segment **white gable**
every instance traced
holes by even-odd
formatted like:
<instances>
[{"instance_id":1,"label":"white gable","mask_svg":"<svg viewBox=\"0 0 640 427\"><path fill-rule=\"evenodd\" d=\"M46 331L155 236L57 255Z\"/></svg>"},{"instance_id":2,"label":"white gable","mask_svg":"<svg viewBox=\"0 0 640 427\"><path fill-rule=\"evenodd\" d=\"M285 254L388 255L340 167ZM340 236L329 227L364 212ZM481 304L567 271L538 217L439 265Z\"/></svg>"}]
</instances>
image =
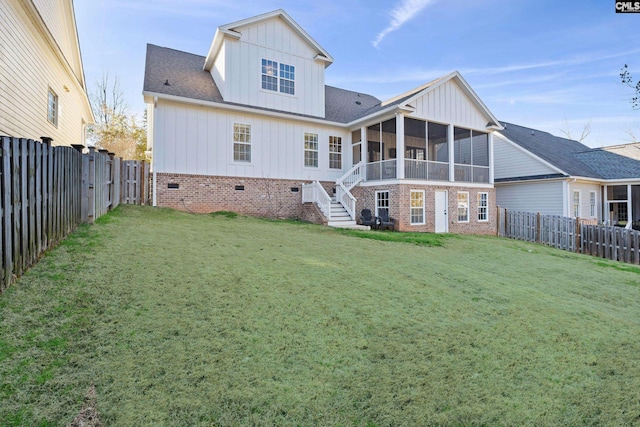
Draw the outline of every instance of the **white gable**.
<instances>
[{"instance_id":1,"label":"white gable","mask_svg":"<svg viewBox=\"0 0 640 427\"><path fill-rule=\"evenodd\" d=\"M538 176L558 174L562 172L513 143L503 136L498 133L494 133L494 175L495 179Z\"/></svg>"},{"instance_id":2,"label":"white gable","mask_svg":"<svg viewBox=\"0 0 640 427\"><path fill-rule=\"evenodd\" d=\"M493 120L485 112L480 110L462 89L456 81L449 79L449 80L431 89L426 91L409 103L415 110L414 116L434 121L446 123L451 123L458 126L481 130L486 130L488 123Z\"/></svg>"}]
</instances>

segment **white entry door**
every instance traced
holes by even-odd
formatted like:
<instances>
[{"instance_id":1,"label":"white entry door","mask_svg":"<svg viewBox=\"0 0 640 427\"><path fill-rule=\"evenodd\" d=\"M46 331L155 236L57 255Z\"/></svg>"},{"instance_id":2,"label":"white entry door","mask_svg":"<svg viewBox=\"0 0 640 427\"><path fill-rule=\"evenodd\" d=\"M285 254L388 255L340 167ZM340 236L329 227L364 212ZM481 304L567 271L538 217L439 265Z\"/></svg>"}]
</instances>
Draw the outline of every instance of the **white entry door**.
<instances>
[{"instance_id":1,"label":"white entry door","mask_svg":"<svg viewBox=\"0 0 640 427\"><path fill-rule=\"evenodd\" d=\"M435 233L444 233L448 232L448 191L435 191Z\"/></svg>"}]
</instances>

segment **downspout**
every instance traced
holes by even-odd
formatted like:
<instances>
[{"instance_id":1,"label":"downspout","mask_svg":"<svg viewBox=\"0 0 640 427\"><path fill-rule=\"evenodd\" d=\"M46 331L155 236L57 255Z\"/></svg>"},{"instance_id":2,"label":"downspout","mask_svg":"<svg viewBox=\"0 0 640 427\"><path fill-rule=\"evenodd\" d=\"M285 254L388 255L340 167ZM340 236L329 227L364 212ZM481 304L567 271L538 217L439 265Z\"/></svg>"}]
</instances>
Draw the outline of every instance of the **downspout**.
<instances>
[{"instance_id":1,"label":"downspout","mask_svg":"<svg viewBox=\"0 0 640 427\"><path fill-rule=\"evenodd\" d=\"M153 108L153 122L152 129L153 141L151 161L153 194L152 192L152 206L155 207L157 206L157 179L155 163L155 154L156 152L155 148L156 143L155 139L156 131L156 111L158 99L157 97L154 97Z\"/></svg>"}]
</instances>

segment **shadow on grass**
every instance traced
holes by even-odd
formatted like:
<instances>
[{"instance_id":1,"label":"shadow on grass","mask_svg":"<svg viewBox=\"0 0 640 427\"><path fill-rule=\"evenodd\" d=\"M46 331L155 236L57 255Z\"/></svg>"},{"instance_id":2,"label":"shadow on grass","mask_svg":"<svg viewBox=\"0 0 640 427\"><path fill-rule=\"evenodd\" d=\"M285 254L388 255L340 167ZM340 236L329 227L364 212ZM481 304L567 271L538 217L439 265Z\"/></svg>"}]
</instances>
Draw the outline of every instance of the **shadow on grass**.
<instances>
[{"instance_id":1,"label":"shadow on grass","mask_svg":"<svg viewBox=\"0 0 640 427\"><path fill-rule=\"evenodd\" d=\"M451 234L419 233L405 232L376 231L374 230L368 231L345 229L336 229L337 232L344 235L355 237L377 240L382 241L402 243L409 243L421 246L427 246L432 247L443 246L445 241L454 238L458 238L459 236Z\"/></svg>"}]
</instances>

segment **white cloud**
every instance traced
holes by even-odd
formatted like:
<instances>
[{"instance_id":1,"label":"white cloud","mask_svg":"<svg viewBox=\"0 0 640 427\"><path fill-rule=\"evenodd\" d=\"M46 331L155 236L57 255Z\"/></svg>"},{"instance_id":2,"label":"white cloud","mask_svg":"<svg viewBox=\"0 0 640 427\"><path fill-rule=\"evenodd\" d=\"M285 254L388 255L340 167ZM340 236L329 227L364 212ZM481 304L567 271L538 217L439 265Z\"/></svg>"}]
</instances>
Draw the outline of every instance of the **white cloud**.
<instances>
[{"instance_id":1,"label":"white cloud","mask_svg":"<svg viewBox=\"0 0 640 427\"><path fill-rule=\"evenodd\" d=\"M419 13L419 12L430 4L434 3L437 0L402 0L402 2L393 9L390 13L391 20L388 26L383 31L379 33L374 41L372 41L372 45L377 48L380 42L390 33L399 29L403 25Z\"/></svg>"}]
</instances>

